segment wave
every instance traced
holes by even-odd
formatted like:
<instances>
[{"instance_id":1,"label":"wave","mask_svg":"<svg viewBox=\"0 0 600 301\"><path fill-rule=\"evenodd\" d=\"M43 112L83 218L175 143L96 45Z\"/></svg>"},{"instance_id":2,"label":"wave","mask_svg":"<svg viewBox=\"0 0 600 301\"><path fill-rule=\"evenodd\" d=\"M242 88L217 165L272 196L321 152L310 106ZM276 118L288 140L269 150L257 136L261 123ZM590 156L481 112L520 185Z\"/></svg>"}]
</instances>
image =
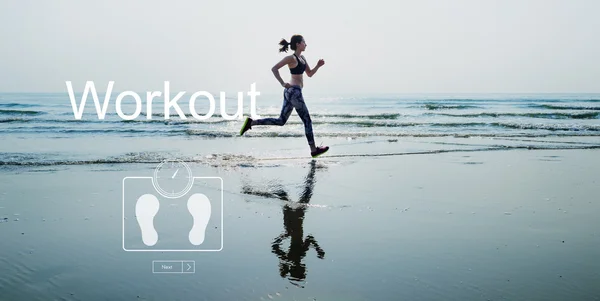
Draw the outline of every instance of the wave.
<instances>
[{"instance_id":1,"label":"wave","mask_svg":"<svg viewBox=\"0 0 600 301\"><path fill-rule=\"evenodd\" d=\"M494 113L491 112L487 113L460 114L436 113L427 113L423 115L436 116L463 117L473 118L480 117L491 117L495 118L504 117L529 117L533 118L554 119L595 119L600 118L600 112L573 113L560 113L556 112L550 113Z\"/></svg>"},{"instance_id":2,"label":"wave","mask_svg":"<svg viewBox=\"0 0 600 301\"><path fill-rule=\"evenodd\" d=\"M577 97L570 97L566 95L563 97L558 96L550 97L539 97L542 95L533 95L529 96L525 95L503 95L501 94L496 96L492 95L485 96L478 98L454 98L450 97L440 98L433 98L428 101L451 102L482 102L507 101L511 102L515 101L540 102L570 102L574 101L591 102L600 102L600 98L587 98L583 96Z\"/></svg>"},{"instance_id":3,"label":"wave","mask_svg":"<svg viewBox=\"0 0 600 301\"><path fill-rule=\"evenodd\" d=\"M166 130L162 129L136 129L132 128L124 129L117 128L105 129L80 129L74 128L52 127L36 127L32 128L28 127L17 127L4 131L4 133L15 133L44 134L44 136L53 135L65 135L63 134L74 135L78 134L89 135L116 134L127 135L136 134L136 136L145 136L150 135L155 136L159 135L166 136L175 136L185 134L185 129L170 129Z\"/></svg>"},{"instance_id":4,"label":"wave","mask_svg":"<svg viewBox=\"0 0 600 301\"><path fill-rule=\"evenodd\" d=\"M324 156L329 158L360 157L375 157L394 156L417 155L439 154L443 153L460 152L473 152L492 151L515 150L567 150L592 149L600 149L600 145L586 146L574 146L570 147L566 146L538 146L528 145L526 146L506 146L490 147L474 149L454 149L432 150L416 152L405 152L385 153L363 154L350 154L332 155ZM475 164L473 163L465 163L468 164Z\"/></svg>"},{"instance_id":5,"label":"wave","mask_svg":"<svg viewBox=\"0 0 600 301\"><path fill-rule=\"evenodd\" d=\"M565 106L559 105L539 104L529 104L528 107L535 108L545 109L558 110L593 110L600 111L600 107L591 106Z\"/></svg>"},{"instance_id":6,"label":"wave","mask_svg":"<svg viewBox=\"0 0 600 301\"><path fill-rule=\"evenodd\" d=\"M27 122L31 119L17 118L6 118L4 119L0 119L0 123L14 123Z\"/></svg>"},{"instance_id":7,"label":"wave","mask_svg":"<svg viewBox=\"0 0 600 301\"><path fill-rule=\"evenodd\" d=\"M87 165L110 164L128 164L149 163L156 164L168 159L172 159L173 155L169 152L130 152L122 155L103 158L80 160L67 159L63 158L51 159L54 154L8 153L0 153L0 165L17 166L45 166L68 165ZM216 154L197 156L178 156L177 159L182 160L188 163L204 163L215 164L226 162L251 162L256 161L256 158L251 156L238 154Z\"/></svg>"},{"instance_id":8,"label":"wave","mask_svg":"<svg viewBox=\"0 0 600 301\"><path fill-rule=\"evenodd\" d=\"M471 109L482 108L481 106L469 105L465 105L455 104L456 105L449 104L440 104L428 103L430 104L426 104L423 106L416 106L419 108L424 108L428 110L435 110L454 109Z\"/></svg>"},{"instance_id":9,"label":"wave","mask_svg":"<svg viewBox=\"0 0 600 301\"><path fill-rule=\"evenodd\" d=\"M237 120L213 119L206 120L188 119L183 120L181 119L159 120L159 119L146 120L142 119L138 120L119 120L114 122L133 123L159 123L167 125L193 124L219 124L233 122L242 122Z\"/></svg>"},{"instance_id":10,"label":"wave","mask_svg":"<svg viewBox=\"0 0 600 301\"><path fill-rule=\"evenodd\" d=\"M514 117L518 118L522 117L546 119L600 119L600 112L564 113L560 112L542 113L505 113L483 112L482 113L462 114L438 113L427 113L411 116L399 114L374 114L370 115L356 114L313 114L313 124L320 125L345 125L363 127L400 127L421 125L425 125L428 123L398 123L392 121L399 120L403 117L440 116L464 118L482 118L486 117L493 118ZM116 124L120 123L131 124L158 124L171 125L204 124L210 125L242 122L238 120L213 119L205 120L188 119L184 120L178 119L167 120L155 119L149 120L145 119L125 120L118 119L114 120L101 120L95 119L87 120L83 119L79 120L75 119L50 119L11 117L10 118L0 119L0 123L37 123L58 124L63 123ZM287 121L287 124L302 124L302 122L295 119ZM265 118L275 118L279 115L265 115ZM330 118L340 118L346 120L326 120Z\"/></svg>"},{"instance_id":11,"label":"wave","mask_svg":"<svg viewBox=\"0 0 600 301\"><path fill-rule=\"evenodd\" d=\"M600 99L596 98L561 97L555 98L534 97L518 96L513 97L509 96L500 96L498 97L465 98L445 98L415 99L414 102L427 102L431 103L436 102L447 104L474 103L486 103L500 102L502 103L513 102L517 103L522 102L536 103L534 102L553 103L584 102L600 102ZM404 100L397 103L400 104L405 104L410 102L408 101Z\"/></svg>"},{"instance_id":12,"label":"wave","mask_svg":"<svg viewBox=\"0 0 600 301\"><path fill-rule=\"evenodd\" d=\"M322 118L355 118L378 119L396 119L402 116L402 114L396 113L382 113L380 114L369 114L365 115L359 114L311 114L311 116ZM273 115L274 117L279 115Z\"/></svg>"},{"instance_id":13,"label":"wave","mask_svg":"<svg viewBox=\"0 0 600 301\"><path fill-rule=\"evenodd\" d=\"M532 138L537 137L600 137L600 132L570 131L552 131L549 133L531 132L527 133L519 132L514 133L508 132L499 133L465 132L460 133L440 132L361 132L353 132L347 131L345 132L321 132L317 135L321 137L346 138L369 137L413 137L417 138L440 137L455 137L459 138L478 137L492 138L513 137L513 138L522 137ZM185 135L212 138L229 138L238 136L238 132L218 131L189 129L185 131ZM294 137L298 138L305 137L304 132L272 132L266 131L264 132L254 132L246 135L250 137L263 138L277 138Z\"/></svg>"},{"instance_id":14,"label":"wave","mask_svg":"<svg viewBox=\"0 0 600 301\"><path fill-rule=\"evenodd\" d=\"M0 107L6 107L10 108L15 107L34 107L38 105L30 104L12 103L0 103Z\"/></svg>"},{"instance_id":15,"label":"wave","mask_svg":"<svg viewBox=\"0 0 600 301\"><path fill-rule=\"evenodd\" d=\"M321 121L315 120L312 125L325 126L329 125L347 128L392 128L413 129L424 132L440 129L465 130L472 129L487 130L496 128L506 130L516 129L521 130L539 130L572 132L577 131L600 132L600 124L576 124L554 123L531 123L509 122L485 122L481 121L467 122L404 122L367 120L351 121ZM16 126L8 129L13 132L25 131L26 132L78 134L98 134L119 133L123 134L134 133L150 133L160 135L174 135L184 133L192 135L212 136L215 131L197 128L181 127L124 127L120 126L102 127L91 127L81 128L41 124L40 126L30 127L26 126L22 127ZM260 130L251 132L250 135L264 135L274 137L284 137L288 135L297 135L289 131L264 131L262 127ZM229 131L217 131L217 137L232 137L236 135L238 128L220 127L221 129L229 128ZM20 118L0 119L0 123L25 123L30 121ZM286 125L302 125L302 121L289 121ZM319 132L330 132L336 128L325 128ZM336 131L331 135L339 135ZM214 124L219 122L207 123Z\"/></svg>"},{"instance_id":16,"label":"wave","mask_svg":"<svg viewBox=\"0 0 600 301\"><path fill-rule=\"evenodd\" d=\"M0 123L46 123L50 124L59 123L94 123L94 121L81 120L71 119L43 119L19 118L15 118L11 117L11 118L0 119Z\"/></svg>"},{"instance_id":17,"label":"wave","mask_svg":"<svg viewBox=\"0 0 600 301\"><path fill-rule=\"evenodd\" d=\"M561 112L539 113L506 113L480 112L482 113L462 114L438 113L427 113L411 116L399 114L373 114L369 115L359 114L313 114L313 124L318 125L345 125L363 127L401 127L427 125L429 124L425 122L415 122L411 123L393 122L399 120L403 117L408 117L412 118L422 116L440 116L464 118L483 118L487 117L491 118L514 117L518 118L522 117L546 119L600 119L600 112L565 113ZM64 123L69 124L73 123L106 124L117 124L121 123L130 124L157 124L172 125L205 124L209 125L241 122L238 120L213 119L205 120L188 119L184 120L178 119L167 120L155 119L149 120L145 119L127 120L118 119L108 120L101 120L95 119L87 120L83 119L79 120L75 119L48 119L13 117L0 119L0 123L28 123L57 124ZM463 125L478 125L471 123L441 123L432 125L437 127L445 124L452 127ZM287 122L287 124L302 124L300 120L292 119ZM273 118L278 117L278 115L265 115L264 118ZM341 118L346 120L326 120L330 118Z\"/></svg>"},{"instance_id":18,"label":"wave","mask_svg":"<svg viewBox=\"0 0 600 301\"><path fill-rule=\"evenodd\" d=\"M492 123L488 123L487 125L504 128L513 129L541 130L558 131L600 131L600 125L593 125L575 124L571 125L559 124L533 124L511 123L499 123L496 122Z\"/></svg>"},{"instance_id":19,"label":"wave","mask_svg":"<svg viewBox=\"0 0 600 301\"><path fill-rule=\"evenodd\" d=\"M311 117L334 118L356 118L379 119L395 119L403 115L402 114L396 113L362 114L329 114L311 113ZM258 114L263 118L275 118L279 117L279 114ZM214 113L211 118L223 118L223 116L219 113ZM153 113L151 116L164 117L164 113ZM195 120L191 114L186 113L185 116L190 119L185 120ZM244 119L228 120L222 119L225 121L242 121L246 118L242 118ZM171 114L170 116L177 118L175 120L181 120L179 116ZM147 116L143 112L139 115Z\"/></svg>"},{"instance_id":20,"label":"wave","mask_svg":"<svg viewBox=\"0 0 600 301\"><path fill-rule=\"evenodd\" d=\"M29 154L6 154L0 153L0 166L21 166L30 167L72 165L135 164L156 164L173 157L167 153L149 152L139 152L137 153L128 153L120 156L83 160L55 159L57 160L48 159L47 154L40 154L36 156ZM334 154L322 156L323 158L358 157L370 157L393 156L436 154L452 152L475 152L509 150L563 150L586 149L600 149L600 145L579 145L567 146L545 145L499 145L490 147L466 149L462 148L458 149L438 149L422 151L406 152L356 154ZM190 164L198 163L221 167L226 166L249 167L261 166L255 163L277 160L306 159L305 157L298 157L286 158L282 157L262 158L251 156L235 154L213 154L202 156L185 156L176 158Z\"/></svg>"},{"instance_id":21,"label":"wave","mask_svg":"<svg viewBox=\"0 0 600 301\"><path fill-rule=\"evenodd\" d=\"M324 124L343 125L354 125L358 127L400 127L404 128L409 127L431 127L440 128L447 127L451 128L472 127L493 127L511 129L547 130L560 131L600 131L600 125L572 124L548 124L544 123L536 124L501 122L458 122L454 123L450 122L435 123L419 122L384 122L362 121L335 121L326 123Z\"/></svg>"},{"instance_id":22,"label":"wave","mask_svg":"<svg viewBox=\"0 0 600 301\"><path fill-rule=\"evenodd\" d=\"M226 120L214 120L202 121L193 119L185 120L161 120L157 119L149 120L142 119L136 120L123 120L119 119L115 120L105 120L93 119L89 120L83 119L38 119L16 118L7 118L5 119L0 119L0 123L6 122L23 123L46 123L50 124L61 123L78 123L101 124L99 123L109 124L128 123L133 124L142 123L159 124L172 125L201 123L206 124L217 124L231 122Z\"/></svg>"},{"instance_id":23,"label":"wave","mask_svg":"<svg viewBox=\"0 0 600 301\"><path fill-rule=\"evenodd\" d=\"M61 129L54 132L59 133L83 134L95 134L118 133L150 133L154 135L161 134L173 135L180 134L184 132L183 130L167 130L145 129Z\"/></svg>"},{"instance_id":24,"label":"wave","mask_svg":"<svg viewBox=\"0 0 600 301\"><path fill-rule=\"evenodd\" d=\"M168 158L168 156L163 154L151 152L140 152L136 153L128 153L121 156L86 160L72 160L56 159L58 160L46 159L50 156L46 154L40 154L38 157L30 154L4 154L0 153L0 165L34 166L74 165L114 164L141 163L159 163Z\"/></svg>"},{"instance_id":25,"label":"wave","mask_svg":"<svg viewBox=\"0 0 600 301\"><path fill-rule=\"evenodd\" d=\"M0 115L38 115L45 114L45 112L38 111L24 110L8 110L0 109Z\"/></svg>"}]
</instances>

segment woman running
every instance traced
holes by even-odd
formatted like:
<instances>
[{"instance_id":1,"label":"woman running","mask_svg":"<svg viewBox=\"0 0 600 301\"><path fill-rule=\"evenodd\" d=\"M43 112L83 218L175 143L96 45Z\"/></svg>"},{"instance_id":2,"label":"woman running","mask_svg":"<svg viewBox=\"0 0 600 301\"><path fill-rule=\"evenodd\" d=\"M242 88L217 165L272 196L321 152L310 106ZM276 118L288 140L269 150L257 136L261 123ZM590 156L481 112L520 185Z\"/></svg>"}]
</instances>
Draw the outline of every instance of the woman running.
<instances>
[{"instance_id":1,"label":"woman running","mask_svg":"<svg viewBox=\"0 0 600 301\"><path fill-rule=\"evenodd\" d=\"M303 74L306 70L307 77L312 77L316 73L319 68L325 64L324 60L320 59L314 69L311 69L303 55L301 54L306 48L306 44L304 38L300 35L293 35L289 43L283 38L278 45L281 45L280 52L287 52L289 47L294 51L293 55L286 56L271 69L276 78L284 88L284 97L283 104L279 118L268 118L253 120L248 117L245 122L240 132L240 136L256 125L272 125L283 126L287 121L294 108L304 124L306 138L307 138L312 157L314 158L328 151L329 147L316 147L312 127L312 123L309 112L302 95L303 81ZM290 83L283 82L278 70L287 64L291 73L291 79Z\"/></svg>"}]
</instances>

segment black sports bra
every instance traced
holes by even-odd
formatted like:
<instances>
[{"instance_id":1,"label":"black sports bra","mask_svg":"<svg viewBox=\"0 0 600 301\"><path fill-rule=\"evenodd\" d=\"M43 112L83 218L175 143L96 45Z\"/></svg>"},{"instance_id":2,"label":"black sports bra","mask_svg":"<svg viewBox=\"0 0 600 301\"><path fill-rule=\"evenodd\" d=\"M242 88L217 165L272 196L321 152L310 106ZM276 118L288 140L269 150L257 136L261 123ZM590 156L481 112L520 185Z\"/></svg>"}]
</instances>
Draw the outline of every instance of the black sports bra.
<instances>
[{"instance_id":1,"label":"black sports bra","mask_svg":"<svg viewBox=\"0 0 600 301\"><path fill-rule=\"evenodd\" d=\"M293 68L290 68L291 75L292 74L303 74L306 68L306 66L303 62L302 64L301 60L294 54L298 62L297 66Z\"/></svg>"}]
</instances>

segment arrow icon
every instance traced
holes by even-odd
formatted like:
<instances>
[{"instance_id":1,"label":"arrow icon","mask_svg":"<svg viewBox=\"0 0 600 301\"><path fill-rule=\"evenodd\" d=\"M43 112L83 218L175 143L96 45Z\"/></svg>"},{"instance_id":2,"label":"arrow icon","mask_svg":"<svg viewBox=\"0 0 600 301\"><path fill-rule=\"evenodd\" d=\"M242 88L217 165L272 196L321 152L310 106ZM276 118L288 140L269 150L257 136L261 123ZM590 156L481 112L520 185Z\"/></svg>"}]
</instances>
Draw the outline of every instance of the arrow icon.
<instances>
[{"instance_id":1,"label":"arrow icon","mask_svg":"<svg viewBox=\"0 0 600 301\"><path fill-rule=\"evenodd\" d=\"M181 261L181 273L195 273L195 261L191 260L187 261Z\"/></svg>"}]
</instances>

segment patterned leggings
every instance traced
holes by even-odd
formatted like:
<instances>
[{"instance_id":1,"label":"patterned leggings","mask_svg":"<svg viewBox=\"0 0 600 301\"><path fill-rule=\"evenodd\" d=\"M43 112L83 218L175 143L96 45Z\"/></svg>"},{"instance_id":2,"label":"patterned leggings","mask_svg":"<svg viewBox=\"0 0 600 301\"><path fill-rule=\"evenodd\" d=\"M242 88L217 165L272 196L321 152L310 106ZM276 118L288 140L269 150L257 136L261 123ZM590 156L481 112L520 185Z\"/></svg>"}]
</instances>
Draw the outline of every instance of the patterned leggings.
<instances>
[{"instance_id":1,"label":"patterned leggings","mask_svg":"<svg viewBox=\"0 0 600 301\"><path fill-rule=\"evenodd\" d=\"M280 115L278 118L267 118L254 120L252 124L255 125L275 125L282 126L286 123L294 108L304 124L306 138L307 138L309 145L314 146L314 137L312 127L312 123L308 109L304 101L301 88L295 85L284 90L284 100Z\"/></svg>"}]
</instances>

